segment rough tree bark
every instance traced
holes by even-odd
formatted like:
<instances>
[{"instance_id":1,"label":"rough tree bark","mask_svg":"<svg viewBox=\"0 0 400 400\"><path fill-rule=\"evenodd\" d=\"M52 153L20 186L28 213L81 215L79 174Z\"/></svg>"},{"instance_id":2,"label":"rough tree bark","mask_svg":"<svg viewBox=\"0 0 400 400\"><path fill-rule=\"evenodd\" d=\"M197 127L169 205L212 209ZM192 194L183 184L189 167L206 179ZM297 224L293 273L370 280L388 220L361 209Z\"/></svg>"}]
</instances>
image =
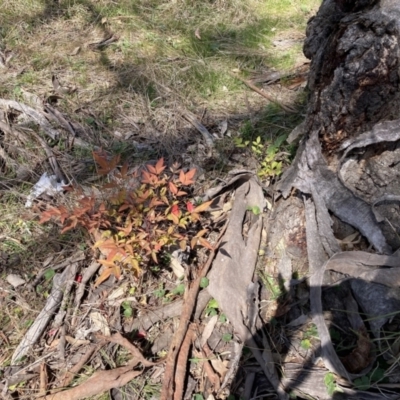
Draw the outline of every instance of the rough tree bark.
<instances>
[{"instance_id":1,"label":"rough tree bark","mask_svg":"<svg viewBox=\"0 0 400 400\"><path fill-rule=\"evenodd\" d=\"M400 199L400 0L324 0L317 15L309 21L303 52L311 61L308 83L309 99L305 122L295 131L303 133L295 160L276 187L279 199L270 220L266 258L269 270L273 269L284 280L286 289L293 294L295 283L290 284L294 272L311 275L310 284L311 313L318 328L321 341L321 352L326 368L349 381L357 377L357 372L346 369L336 356L324 323L320 301L322 278L329 258L343 250L338 242L355 229L361 233L370 252L388 255L400 247L399 236L395 228L400 226L400 213L398 207ZM374 311L365 305L375 301L371 293L373 283L354 280L349 286L349 297L336 307L354 307L354 297L367 314L373 315ZM381 398L379 394L358 394L354 392L350 398L358 399ZM369 326L376 337L384 321ZM397 264L397 258L382 258L382 265ZM399 306L398 302L379 312L385 312ZM361 330L362 320L355 323ZM335 225L340 228L334 237ZM388 293L376 291L383 297ZM290 386L290 378L285 384Z\"/></svg>"},{"instance_id":2,"label":"rough tree bark","mask_svg":"<svg viewBox=\"0 0 400 400\"><path fill-rule=\"evenodd\" d=\"M311 60L311 71L308 84L310 92L309 106L303 128L305 136L293 167L286 173L278 187L284 197L288 197L292 186L309 195L314 190L319 193L328 209L343 221L359 229L379 253L390 253L390 248L377 223L371 208L350 187L346 187L345 181L352 178L341 172L341 168L352 151L367 148L366 143L357 146L356 140L372 130L369 145L396 141L397 122L377 126L376 124L397 119L400 113L399 69L400 53L399 45L400 3L396 1L353 1L325 0L316 16L309 21L304 52Z\"/></svg>"}]
</instances>

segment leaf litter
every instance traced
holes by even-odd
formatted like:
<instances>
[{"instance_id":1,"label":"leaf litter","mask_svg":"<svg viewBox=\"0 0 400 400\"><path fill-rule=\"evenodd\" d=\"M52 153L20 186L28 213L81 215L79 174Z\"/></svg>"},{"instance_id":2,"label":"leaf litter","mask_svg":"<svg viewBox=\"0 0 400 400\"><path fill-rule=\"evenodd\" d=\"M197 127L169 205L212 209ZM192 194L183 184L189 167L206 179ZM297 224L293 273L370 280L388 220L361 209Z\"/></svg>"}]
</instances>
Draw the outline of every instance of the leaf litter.
<instances>
[{"instance_id":1,"label":"leaf litter","mask_svg":"<svg viewBox=\"0 0 400 400\"><path fill-rule=\"evenodd\" d=\"M137 198L138 203L164 207L171 214L170 222L185 229L187 224L180 221L183 215L191 216L193 223L199 223L202 214L208 210L218 222L219 239L200 242L207 229L197 230L190 241L192 248L202 243L204 251L203 267L196 272L186 272L186 262L181 257L179 271L175 268L175 280L183 277L186 288L183 300L164 305L148 296L136 293L139 274L135 280L127 279L123 269L117 270L115 246L99 237L106 245L99 249L102 258L86 267L87 259L80 253L50 267L56 273L52 279L53 285L45 306L14 352L11 363L17 364L33 351L53 318L53 322L46 335L49 346L46 355L48 367L64 376L58 390L56 382L42 384L41 393L44 399L70 398L75 399L91 396L112 388L119 388L145 372L134 368L139 363L150 369L155 364L144 359L139 350L119 334L112 336L110 332L122 329L125 334L137 332L135 341L152 336L155 326L179 315L179 326L173 335L164 345L164 349L169 348L167 359L154 355L150 356L160 362L166 362L160 398L183 398L186 375L199 379L199 369L203 369L208 385L199 388L224 399L225 388L239 366L238 362L244 345L249 347L272 391L278 394L279 398L287 398L285 391L295 383L296 391L311 393L325 399L326 380L322 387L315 379L326 374L321 366L301 382L290 371L297 371L292 363L280 362L287 376L282 382L275 366L277 350L263 331L259 331L260 321L260 283L254 278L264 225L264 215L253 210L264 210L266 206L262 188L254 174L249 171L232 172L230 181L204 194L202 204L195 206L195 200L187 200L188 193L179 189L179 185L188 186L194 184L195 168L185 172L181 169L174 179L167 182L163 176L166 166L161 159L144 167L142 185L165 185L174 199L182 198L182 210L179 201L166 199L164 192L160 192L160 200L155 200L142 188ZM387 287L398 288L398 255L381 256L361 251L338 252L338 243L326 233L320 246L332 246L331 257L309 254L310 268L318 257L326 258L325 263L315 262L315 272L310 278L311 314L316 327L317 342L311 337L301 341L311 351L319 341L325 367L337 377L332 384L337 391L357 393L344 384L343 378L350 382L372 373L377 357L377 351L370 338L364 321L359 314L357 304L374 320L369 323L375 337L379 339L381 329L398 309L398 304L388 301L382 306L381 298L390 299ZM341 283L350 279L352 288L358 285L379 284L384 292L373 290L356 290L353 296L348 292L347 310L352 313L350 325L356 340L347 355L338 357L324 318L321 289L326 271L333 271ZM128 349L134 355L125 365L94 373L88 380L71 389L56 392L71 382L71 378L110 340ZM110 182L115 178L124 181L128 172L128 166L119 167L120 158L110 158L104 153L94 153L99 175L113 177L107 184L120 211L131 208L124 198ZM208 318L200 317L212 297L233 328L232 333L219 333L220 346L210 346L222 325L217 315ZM42 211L42 223L55 216L70 229L76 226L68 222L72 215L62 206L56 205ZM87 212L96 214L93 202L82 193L80 207L73 212L80 219ZM122 328L116 308L134 299L133 314L127 313L127 324ZM308 234L315 229L327 229L321 216L312 222L306 217ZM65 354L71 361L51 363L58 355ZM296 326L310 325L303 315L297 319ZM306 215L318 215L314 208L306 203ZM116 287L119 291L114 296L123 298L119 303L110 303ZM44 269L31 286L37 286L46 274ZM297 366L303 370L306 360L296 356ZM189 357L199 361L190 365L190 372L184 367ZM100 274L93 286L86 287L100 268ZM129 235L132 229L128 223L120 232ZM69 329L65 324L67 314L73 319ZM276 317L284 320L290 307ZM388 362L393 360L387 351L384 355ZM88 288L91 293L86 301L84 293ZM101 339L93 334L100 331L103 335ZM186 244L181 243L181 252L186 250ZM75 299L72 303L69 298L75 291ZM35 371L35 363L27 368ZM200 283L207 274L207 283ZM165 294L160 293L160 299L166 299ZM286 327L293 330L294 322ZM216 212L222 206L223 214ZM231 301L235 292L235 303ZM359 293L370 293L364 297Z\"/></svg>"}]
</instances>

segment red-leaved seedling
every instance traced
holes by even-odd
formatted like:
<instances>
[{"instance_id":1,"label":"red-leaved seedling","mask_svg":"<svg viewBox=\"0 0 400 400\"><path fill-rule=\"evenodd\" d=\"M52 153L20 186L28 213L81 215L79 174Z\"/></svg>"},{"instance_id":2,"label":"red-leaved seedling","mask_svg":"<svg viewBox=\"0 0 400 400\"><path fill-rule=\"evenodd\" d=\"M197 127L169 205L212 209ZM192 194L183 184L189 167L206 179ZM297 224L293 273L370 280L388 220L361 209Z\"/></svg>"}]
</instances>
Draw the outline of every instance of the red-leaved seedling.
<instances>
[{"instance_id":1,"label":"red-leaved seedling","mask_svg":"<svg viewBox=\"0 0 400 400\"><path fill-rule=\"evenodd\" d=\"M78 190L69 193L74 201L74 206L60 205L56 207L50 207L41 213L40 224L55 219L61 224L63 232L80 227L87 231L92 237L94 249L99 249L104 258L99 260L103 267L102 271L95 284L98 285L112 275L119 279L122 271L128 269L139 275L141 270L152 263L158 263L158 254L171 245L177 243L185 251L188 241L192 248L199 245L212 250L213 246L203 237L209 232L201 227L201 213L207 210L211 202L207 202L196 206L188 198L187 192L183 190L194 183L195 169L184 172L175 164L167 171L163 157L153 165L147 165L142 170L140 177L136 176L137 188L129 190L125 185L126 180L130 180L135 177L128 174L128 167L126 163L119 167L120 158L117 156L110 159L103 153L97 152L93 155L98 167L97 171L99 175L109 175L110 181L99 188L102 195L102 200L84 195Z\"/></svg>"}]
</instances>

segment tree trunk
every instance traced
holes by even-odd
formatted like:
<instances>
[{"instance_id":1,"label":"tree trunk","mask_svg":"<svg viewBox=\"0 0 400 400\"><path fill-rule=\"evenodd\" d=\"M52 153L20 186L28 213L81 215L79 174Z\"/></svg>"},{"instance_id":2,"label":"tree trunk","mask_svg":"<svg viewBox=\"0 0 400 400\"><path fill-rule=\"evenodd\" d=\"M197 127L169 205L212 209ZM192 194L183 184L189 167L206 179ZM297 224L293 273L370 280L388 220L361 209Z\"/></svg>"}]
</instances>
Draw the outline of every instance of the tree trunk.
<instances>
[{"instance_id":1,"label":"tree trunk","mask_svg":"<svg viewBox=\"0 0 400 400\"><path fill-rule=\"evenodd\" d=\"M281 277L289 299L293 304L288 312L288 319L292 320L307 312L302 305L300 292L301 280L293 279L294 274L304 277L308 271L310 290L310 310L320 338L320 351L326 368L349 381L367 373L373 366L374 357L364 350L364 362L357 366L347 359L339 359L334 350L327 327L329 323L323 313L321 294L322 278L325 285L336 281L346 273L356 278L357 268L352 269L358 259L368 259L373 247L377 253L388 255L400 247L400 241L396 227L400 227L400 212L397 204L400 200L400 29L400 0L324 0L317 15L309 21L304 48L305 55L311 59L310 73L308 81L309 101L305 120L300 129L302 136L295 160L276 187L279 199L269 220L264 269L270 274ZM379 341L380 329L388 319L376 317L398 311L400 295L399 289L376 284L376 279L352 279L345 285L341 297L324 299L325 308L348 310L347 314L331 312L337 324L349 325L363 337L366 327L358 312L358 306L376 322L369 322L370 333L365 336L367 343L372 335ZM302 378L297 379L284 367L286 389L313 390L308 395L324 398L325 385ZM346 248L342 241L352 233L359 231L362 235L361 243L355 245L361 252L342 253ZM400 265L396 254L390 257L374 256L381 265ZM351 395L353 399L382 398L379 393L361 394L354 390ZM349 322L351 312L358 317ZM344 267L338 277L339 264ZM361 350L360 340L355 350ZM357 358L352 352L349 359ZM328 269L336 271L327 274ZM305 364L298 366L304 370ZM307 381L307 387L301 384Z\"/></svg>"},{"instance_id":2,"label":"tree trunk","mask_svg":"<svg viewBox=\"0 0 400 400\"><path fill-rule=\"evenodd\" d=\"M365 0L349 1L341 0L333 1L324 1L317 16L309 21L304 49L305 56L312 60L310 77L308 83L311 94L307 116L306 125L307 132L318 131L323 154L328 158L337 155L339 148L346 140L354 138L361 133L369 130L377 123L398 118L400 110L399 43L400 1L377 1Z\"/></svg>"},{"instance_id":3,"label":"tree trunk","mask_svg":"<svg viewBox=\"0 0 400 400\"><path fill-rule=\"evenodd\" d=\"M357 228L380 253L389 253L391 245L398 244L396 238L386 238L381 231L385 228L378 225L373 211L367 203L383 202L382 196L388 193L387 182L382 182L382 175L388 180L393 181L393 174L398 175L393 163L396 157L385 155L392 161L388 163L381 160L372 165L371 160L394 146L398 139L399 124L396 120L400 115L400 44L400 2L393 0L380 1L364 0L353 1L325 0L317 15L309 21L304 49L305 55L311 59L310 75L308 83L309 101L306 118L303 127L304 137L293 166L284 176L277 189L287 198L293 186L308 195L316 191L331 212L343 221ZM368 179L361 174L367 169L369 175ZM393 195L400 194L398 188L393 188ZM377 167L381 163L385 164L385 168ZM378 189L385 187L384 191Z\"/></svg>"}]
</instances>

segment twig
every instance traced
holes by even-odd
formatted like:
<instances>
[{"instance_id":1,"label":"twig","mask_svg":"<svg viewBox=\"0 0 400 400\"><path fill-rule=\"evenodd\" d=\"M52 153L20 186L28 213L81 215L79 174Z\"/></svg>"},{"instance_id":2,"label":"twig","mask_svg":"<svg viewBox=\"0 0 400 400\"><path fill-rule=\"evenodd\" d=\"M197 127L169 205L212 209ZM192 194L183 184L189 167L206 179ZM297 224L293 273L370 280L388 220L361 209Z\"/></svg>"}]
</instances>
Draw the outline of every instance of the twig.
<instances>
[{"instance_id":1,"label":"twig","mask_svg":"<svg viewBox=\"0 0 400 400\"><path fill-rule=\"evenodd\" d=\"M178 356L175 377L175 382L176 388L175 386L174 400L182 400L184 392L184 387L186 371L187 364L190 347L192 343L194 336L194 324L190 324L183 342Z\"/></svg>"},{"instance_id":2,"label":"twig","mask_svg":"<svg viewBox=\"0 0 400 400\"><path fill-rule=\"evenodd\" d=\"M75 307L73 313L71 322L71 326L74 327L76 324L77 316L82 297L83 297L85 290L86 284L96 272L100 266L99 262L93 261L86 269L83 274L81 282L77 284L77 288L76 288L74 304Z\"/></svg>"},{"instance_id":3,"label":"twig","mask_svg":"<svg viewBox=\"0 0 400 400\"><path fill-rule=\"evenodd\" d=\"M29 131L36 139L40 144L44 150L47 156L49 163L53 170L59 182L66 182L66 179L59 166L56 158L52 150L44 139L41 138L33 129L29 129Z\"/></svg>"},{"instance_id":4,"label":"twig","mask_svg":"<svg viewBox=\"0 0 400 400\"><path fill-rule=\"evenodd\" d=\"M58 329L61 326L64 319L67 314L68 310L68 305L70 298L71 291L75 281L75 277L78 270L79 263L75 262L69 266L68 279L63 289L64 290L62 302L59 310L57 314L54 319L53 326L54 329Z\"/></svg>"},{"instance_id":5,"label":"twig","mask_svg":"<svg viewBox=\"0 0 400 400\"><path fill-rule=\"evenodd\" d=\"M287 106L277 100L273 97L267 93L266 93L261 90L256 86L255 85L234 73L229 73L231 76L241 81L242 82L251 89L265 98L281 107L281 108L287 112L291 113L295 113L297 111Z\"/></svg>"},{"instance_id":6,"label":"twig","mask_svg":"<svg viewBox=\"0 0 400 400\"><path fill-rule=\"evenodd\" d=\"M46 367L46 363L43 362L40 366L40 383L39 396L45 396L48 384L48 376Z\"/></svg>"},{"instance_id":7,"label":"twig","mask_svg":"<svg viewBox=\"0 0 400 400\"><path fill-rule=\"evenodd\" d=\"M44 400L77 400L85 398L89 398L103 392L108 391L112 388L118 388L123 386L136 377L142 374L143 370L132 370L132 364L127 364L129 365L110 370L103 370L95 372L96 373L83 383L68 390L45 396L40 398Z\"/></svg>"},{"instance_id":8,"label":"twig","mask_svg":"<svg viewBox=\"0 0 400 400\"><path fill-rule=\"evenodd\" d=\"M173 398L173 394L175 390L175 381L174 383L177 357L183 340L186 334L188 328L188 324L192 315L196 300L200 285L201 279L207 275L221 242L229 221L228 219L220 234L216 245L209 256L208 260L201 270L198 276L190 286L185 303L182 310L179 327L171 343L166 365L162 389L161 391L160 400L169 400Z\"/></svg>"},{"instance_id":9,"label":"twig","mask_svg":"<svg viewBox=\"0 0 400 400\"><path fill-rule=\"evenodd\" d=\"M128 339L125 338L118 332L111 336L96 335L100 338L106 341L117 344L126 348L138 362L138 363L141 362L143 366L148 367L156 365L157 363L152 362L145 359L141 352L140 352L136 346L131 343Z\"/></svg>"},{"instance_id":10,"label":"twig","mask_svg":"<svg viewBox=\"0 0 400 400\"><path fill-rule=\"evenodd\" d=\"M29 329L20 343L14 351L11 362L13 364L27 354L32 347L39 339L45 328L55 312L60 305L64 294L64 288L70 277L69 273L71 269L66 268L62 274L56 274L53 279L53 286L50 294L44 307L34 322Z\"/></svg>"},{"instance_id":11,"label":"twig","mask_svg":"<svg viewBox=\"0 0 400 400\"><path fill-rule=\"evenodd\" d=\"M100 349L105 343L104 341L101 342L97 344L93 344L91 347L90 346L86 352L79 361L78 363L73 366L70 370L65 372L64 376L61 379L61 387L64 387L69 385L75 377L75 376L84 366L94 353Z\"/></svg>"},{"instance_id":12,"label":"twig","mask_svg":"<svg viewBox=\"0 0 400 400\"><path fill-rule=\"evenodd\" d=\"M215 372L213 368L212 363L210 363L210 359L215 357L214 353L211 350L206 342L202 347L200 342L200 354L203 359L204 359L203 366L207 376L213 387L214 392L218 392L220 389L220 380L219 375Z\"/></svg>"},{"instance_id":13,"label":"twig","mask_svg":"<svg viewBox=\"0 0 400 400\"><path fill-rule=\"evenodd\" d=\"M42 278L46 273L47 271L51 270L56 271L58 270L66 267L73 263L84 260L86 256L85 256L84 252L80 251L79 251L72 256L64 260L60 263L58 264L45 269L40 272L29 286L34 290L35 286L40 282Z\"/></svg>"},{"instance_id":14,"label":"twig","mask_svg":"<svg viewBox=\"0 0 400 400\"><path fill-rule=\"evenodd\" d=\"M127 330L127 332L131 332L134 330L142 329L147 330L151 327L158 322L179 316L181 314L183 305L183 300L179 300L171 304L168 304L158 309L154 310L147 311L146 315L141 316L137 318ZM194 317L197 318L202 312L206 306L211 297L207 291L201 291L198 296L195 307L194 313Z\"/></svg>"}]
</instances>

